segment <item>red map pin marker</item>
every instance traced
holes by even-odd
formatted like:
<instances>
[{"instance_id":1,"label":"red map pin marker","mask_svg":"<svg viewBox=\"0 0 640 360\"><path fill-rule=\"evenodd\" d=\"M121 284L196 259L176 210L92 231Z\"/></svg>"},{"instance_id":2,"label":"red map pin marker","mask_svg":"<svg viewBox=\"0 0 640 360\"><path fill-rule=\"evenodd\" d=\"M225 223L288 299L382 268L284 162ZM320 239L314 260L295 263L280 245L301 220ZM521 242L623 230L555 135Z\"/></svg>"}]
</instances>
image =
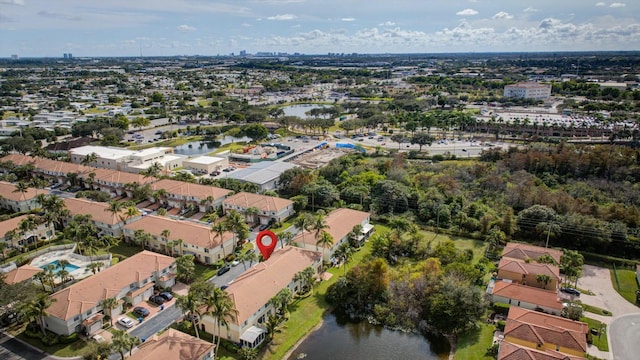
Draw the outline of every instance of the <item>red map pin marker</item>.
<instances>
[{"instance_id":1,"label":"red map pin marker","mask_svg":"<svg viewBox=\"0 0 640 360\"><path fill-rule=\"evenodd\" d=\"M263 256L264 260L267 260L273 252L276 246L277 242L277 236L272 231L268 230L264 230L259 232L256 238L256 243L260 251Z\"/></svg>"}]
</instances>

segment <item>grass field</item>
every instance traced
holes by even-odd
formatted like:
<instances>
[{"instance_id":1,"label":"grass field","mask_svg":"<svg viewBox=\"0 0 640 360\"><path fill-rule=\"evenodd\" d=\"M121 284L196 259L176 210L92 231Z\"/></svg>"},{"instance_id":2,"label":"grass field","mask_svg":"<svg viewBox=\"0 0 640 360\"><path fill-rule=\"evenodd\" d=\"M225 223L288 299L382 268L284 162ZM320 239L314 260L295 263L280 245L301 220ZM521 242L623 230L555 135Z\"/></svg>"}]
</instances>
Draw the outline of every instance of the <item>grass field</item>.
<instances>
[{"instance_id":1,"label":"grass field","mask_svg":"<svg viewBox=\"0 0 640 360\"><path fill-rule=\"evenodd\" d=\"M604 351L609 351L607 335L606 331L601 331L599 336L593 336L592 339L593 343L599 350ZM580 321L587 323L590 329L594 328L599 330L607 326L597 320L586 317L581 317Z\"/></svg>"},{"instance_id":2,"label":"grass field","mask_svg":"<svg viewBox=\"0 0 640 360\"><path fill-rule=\"evenodd\" d=\"M615 290L628 301L635 305L636 301L636 297L635 293L638 288L638 284L636 278L635 272L630 270L618 269L617 272L620 287L619 289L612 269L610 271L611 280Z\"/></svg>"},{"instance_id":3,"label":"grass field","mask_svg":"<svg viewBox=\"0 0 640 360\"><path fill-rule=\"evenodd\" d=\"M455 354L455 359L476 360L487 360L494 359L494 357L487 354L487 350L492 346L493 338L493 334L495 330L495 326L490 324L480 323L478 328L468 332L459 338Z\"/></svg>"}]
</instances>

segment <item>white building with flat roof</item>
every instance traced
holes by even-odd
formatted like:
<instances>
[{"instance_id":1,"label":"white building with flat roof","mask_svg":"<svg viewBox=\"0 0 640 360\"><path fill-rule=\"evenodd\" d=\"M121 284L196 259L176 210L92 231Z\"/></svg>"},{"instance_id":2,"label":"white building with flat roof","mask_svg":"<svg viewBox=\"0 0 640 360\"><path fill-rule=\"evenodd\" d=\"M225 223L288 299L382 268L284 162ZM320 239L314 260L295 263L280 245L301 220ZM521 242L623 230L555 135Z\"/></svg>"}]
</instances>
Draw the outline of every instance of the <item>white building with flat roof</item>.
<instances>
[{"instance_id":1,"label":"white building with flat roof","mask_svg":"<svg viewBox=\"0 0 640 360\"><path fill-rule=\"evenodd\" d=\"M191 171L195 174L205 174L210 173L217 170L219 171L227 167L228 167L228 159L219 157L207 156L201 156L192 158L183 161L183 167L186 169Z\"/></svg>"},{"instance_id":2,"label":"white building with flat roof","mask_svg":"<svg viewBox=\"0 0 640 360\"><path fill-rule=\"evenodd\" d=\"M509 98L531 99L540 100L545 100L549 98L551 94L551 85L532 82L522 83L507 85L504 88L504 97Z\"/></svg>"},{"instance_id":3,"label":"white building with flat roof","mask_svg":"<svg viewBox=\"0 0 640 360\"><path fill-rule=\"evenodd\" d=\"M182 166L183 159L185 158L173 155L173 148L167 147L156 147L140 150L131 150L114 147L109 147L88 145L69 150L71 161L74 163L82 163L88 155L95 154L96 160L86 165L134 173L139 173L145 170L155 163L159 163L166 170L172 170Z\"/></svg>"}]
</instances>

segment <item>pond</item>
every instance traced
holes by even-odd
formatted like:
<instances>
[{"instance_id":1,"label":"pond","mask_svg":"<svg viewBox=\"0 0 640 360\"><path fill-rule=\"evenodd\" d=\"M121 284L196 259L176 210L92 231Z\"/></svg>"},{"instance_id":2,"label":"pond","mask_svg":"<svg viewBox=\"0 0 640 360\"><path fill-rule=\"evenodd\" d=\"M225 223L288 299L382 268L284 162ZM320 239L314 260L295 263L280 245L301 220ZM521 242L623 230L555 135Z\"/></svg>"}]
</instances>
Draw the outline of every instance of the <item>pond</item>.
<instances>
[{"instance_id":1,"label":"pond","mask_svg":"<svg viewBox=\"0 0 640 360\"><path fill-rule=\"evenodd\" d=\"M307 360L341 359L364 360L391 359L416 359L435 360L446 359L448 355L448 345L444 339L428 339L421 335L389 330L381 326L372 325L365 321L354 323L339 319L333 314L324 315L322 326L307 337L292 353L288 360L302 359Z\"/></svg>"},{"instance_id":2,"label":"pond","mask_svg":"<svg viewBox=\"0 0 640 360\"><path fill-rule=\"evenodd\" d=\"M174 153L176 154L192 156L193 155L200 155L209 153L217 150L220 146L234 142L247 142L252 140L248 137L236 138L225 136L220 139L213 141L195 141L186 143L181 145L174 148Z\"/></svg>"},{"instance_id":3,"label":"pond","mask_svg":"<svg viewBox=\"0 0 640 360\"><path fill-rule=\"evenodd\" d=\"M297 104L283 107L282 109L284 112L285 116L296 116L305 119L310 118L305 113L313 109L324 108L328 108L332 106L330 105L306 104Z\"/></svg>"}]
</instances>

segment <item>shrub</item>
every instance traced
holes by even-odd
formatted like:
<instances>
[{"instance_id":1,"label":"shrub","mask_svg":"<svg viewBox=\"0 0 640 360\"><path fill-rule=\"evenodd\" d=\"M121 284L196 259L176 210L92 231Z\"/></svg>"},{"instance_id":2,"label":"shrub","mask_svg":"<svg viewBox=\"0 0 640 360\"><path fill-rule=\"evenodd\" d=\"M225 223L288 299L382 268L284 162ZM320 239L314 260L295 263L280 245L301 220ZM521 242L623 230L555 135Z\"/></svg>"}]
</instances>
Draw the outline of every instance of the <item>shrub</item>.
<instances>
[{"instance_id":1,"label":"shrub","mask_svg":"<svg viewBox=\"0 0 640 360\"><path fill-rule=\"evenodd\" d=\"M493 308L494 312L501 315L508 315L510 305L501 303L494 303Z\"/></svg>"},{"instance_id":2,"label":"shrub","mask_svg":"<svg viewBox=\"0 0 640 360\"><path fill-rule=\"evenodd\" d=\"M25 336L26 336L30 338L40 338L42 335L43 334L39 331L35 331L31 330L27 327L24 332Z\"/></svg>"},{"instance_id":3,"label":"shrub","mask_svg":"<svg viewBox=\"0 0 640 360\"><path fill-rule=\"evenodd\" d=\"M506 325L506 321L501 320L496 323L496 329L500 331L504 331L504 329Z\"/></svg>"},{"instance_id":4,"label":"shrub","mask_svg":"<svg viewBox=\"0 0 640 360\"><path fill-rule=\"evenodd\" d=\"M60 335L58 340L59 340L60 343L65 344L69 344L74 342L77 341L78 337L78 333L74 333L66 336Z\"/></svg>"},{"instance_id":5,"label":"shrub","mask_svg":"<svg viewBox=\"0 0 640 360\"><path fill-rule=\"evenodd\" d=\"M59 343L59 339L58 335L52 333L48 333L40 339L43 344L47 346L52 346Z\"/></svg>"}]
</instances>

